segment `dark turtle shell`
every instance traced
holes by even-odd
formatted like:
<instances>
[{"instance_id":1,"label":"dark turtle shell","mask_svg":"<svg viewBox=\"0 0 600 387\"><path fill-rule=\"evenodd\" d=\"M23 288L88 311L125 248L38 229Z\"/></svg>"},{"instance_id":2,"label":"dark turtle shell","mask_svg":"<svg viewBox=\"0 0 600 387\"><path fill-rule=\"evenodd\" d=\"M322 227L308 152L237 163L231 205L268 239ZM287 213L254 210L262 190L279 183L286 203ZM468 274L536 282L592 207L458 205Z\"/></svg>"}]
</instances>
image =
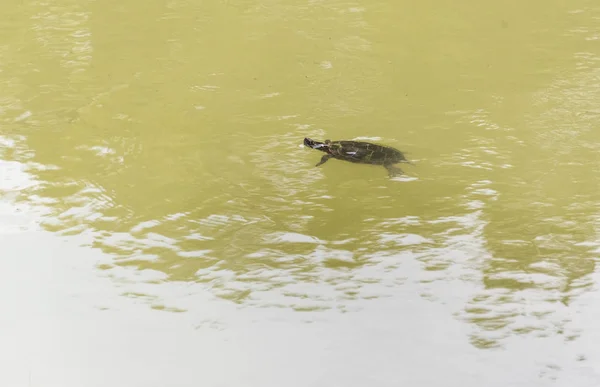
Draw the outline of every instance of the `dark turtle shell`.
<instances>
[{"instance_id":1,"label":"dark turtle shell","mask_svg":"<svg viewBox=\"0 0 600 387\"><path fill-rule=\"evenodd\" d=\"M316 141L309 138L304 138L304 145L311 148L319 150L326 153L317 165L321 165L331 158L357 163L367 164L384 165L391 175L402 173L400 169L391 165L402 162L410 163L405 157L402 152L392 147L361 141L351 141L345 140L335 141L325 140L325 142Z\"/></svg>"},{"instance_id":2,"label":"dark turtle shell","mask_svg":"<svg viewBox=\"0 0 600 387\"><path fill-rule=\"evenodd\" d=\"M305 145L311 148L319 150L329 154L334 158L357 163L374 164L378 165L393 164L401 162L408 162L402 152L392 147L367 142L357 141L348 141L344 140L338 141L330 141L320 142L307 138L304 141Z\"/></svg>"},{"instance_id":3,"label":"dark turtle shell","mask_svg":"<svg viewBox=\"0 0 600 387\"><path fill-rule=\"evenodd\" d=\"M394 148L367 142L355 141L327 141L325 142L329 147L329 153L335 158L352 162L360 163L381 165L398 163L406 160L402 152Z\"/></svg>"}]
</instances>

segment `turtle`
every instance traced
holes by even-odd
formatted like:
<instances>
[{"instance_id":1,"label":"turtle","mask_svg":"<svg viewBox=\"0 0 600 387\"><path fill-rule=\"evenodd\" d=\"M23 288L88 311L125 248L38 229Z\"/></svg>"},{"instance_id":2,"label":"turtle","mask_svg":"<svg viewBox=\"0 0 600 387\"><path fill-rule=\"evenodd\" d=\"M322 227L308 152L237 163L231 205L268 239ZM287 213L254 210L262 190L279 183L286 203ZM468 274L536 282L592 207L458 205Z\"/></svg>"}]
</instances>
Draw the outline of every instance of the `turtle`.
<instances>
[{"instance_id":1,"label":"turtle","mask_svg":"<svg viewBox=\"0 0 600 387\"><path fill-rule=\"evenodd\" d=\"M316 141L309 138L304 138L304 145L310 148L319 150L326 153L315 166L317 167L323 164L332 158L356 163L378 165L384 166L387 170L390 178L404 173L402 170L393 165L402 162L413 164L406 159L402 152L392 147L367 142L343 140L337 141L332 141L328 139L323 142Z\"/></svg>"}]
</instances>

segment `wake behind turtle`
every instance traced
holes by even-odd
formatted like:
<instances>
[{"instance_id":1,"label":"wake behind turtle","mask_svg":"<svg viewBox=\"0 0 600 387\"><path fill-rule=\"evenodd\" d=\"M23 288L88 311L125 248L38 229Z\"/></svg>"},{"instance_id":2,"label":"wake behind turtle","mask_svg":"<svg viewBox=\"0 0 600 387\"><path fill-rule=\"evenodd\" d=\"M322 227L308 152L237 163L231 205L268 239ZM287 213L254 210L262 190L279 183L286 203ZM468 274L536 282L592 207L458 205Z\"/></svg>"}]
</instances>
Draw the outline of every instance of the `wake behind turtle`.
<instances>
[{"instance_id":1,"label":"wake behind turtle","mask_svg":"<svg viewBox=\"0 0 600 387\"><path fill-rule=\"evenodd\" d=\"M304 145L306 146L326 153L315 166L320 166L332 158L356 163L377 165L381 165L385 167L391 177L403 174L403 170L393 165L402 162L411 163L406 159L402 152L392 147L360 141L335 141L325 140L325 142L316 141L309 138L304 138Z\"/></svg>"}]
</instances>

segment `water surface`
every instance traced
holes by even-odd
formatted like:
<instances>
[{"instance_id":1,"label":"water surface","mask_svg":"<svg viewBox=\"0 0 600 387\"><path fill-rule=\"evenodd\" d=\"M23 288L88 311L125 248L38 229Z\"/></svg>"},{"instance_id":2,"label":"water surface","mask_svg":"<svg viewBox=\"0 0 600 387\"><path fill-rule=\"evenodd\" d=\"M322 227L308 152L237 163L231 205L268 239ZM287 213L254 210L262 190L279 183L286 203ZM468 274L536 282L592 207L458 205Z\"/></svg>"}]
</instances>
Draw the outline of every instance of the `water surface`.
<instances>
[{"instance_id":1,"label":"water surface","mask_svg":"<svg viewBox=\"0 0 600 387\"><path fill-rule=\"evenodd\" d=\"M77 1L3 3L0 35L0 242L3 251L0 298L2 342L3 386L400 386L596 386L600 384L598 281L599 228L600 102L600 8L593 1L480 4L476 2L252 2L82 2ZM322 154L302 146L302 138L363 139L398 147L413 161L402 178L389 179L384 168L332 161L315 168Z\"/></svg>"}]
</instances>

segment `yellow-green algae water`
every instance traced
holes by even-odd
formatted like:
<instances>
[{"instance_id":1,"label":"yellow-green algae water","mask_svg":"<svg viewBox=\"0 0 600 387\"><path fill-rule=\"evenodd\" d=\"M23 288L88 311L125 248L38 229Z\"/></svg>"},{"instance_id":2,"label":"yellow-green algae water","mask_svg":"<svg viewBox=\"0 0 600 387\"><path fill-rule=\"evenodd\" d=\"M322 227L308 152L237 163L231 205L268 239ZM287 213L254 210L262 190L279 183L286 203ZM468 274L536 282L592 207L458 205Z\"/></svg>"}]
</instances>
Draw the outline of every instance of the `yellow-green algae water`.
<instances>
[{"instance_id":1,"label":"yellow-green algae water","mask_svg":"<svg viewBox=\"0 0 600 387\"><path fill-rule=\"evenodd\" d=\"M0 7L0 352L0 386L114 387L211 386L269 387L456 386L546 386L591 387L600 385L600 302L598 262L600 245L600 4L591 0L514 2L216 1L32 1L5 1ZM390 179L384 168L333 160L315 168L322 154L302 146L304 136L320 140L363 139L400 148L416 166L403 166L406 176Z\"/></svg>"}]
</instances>

